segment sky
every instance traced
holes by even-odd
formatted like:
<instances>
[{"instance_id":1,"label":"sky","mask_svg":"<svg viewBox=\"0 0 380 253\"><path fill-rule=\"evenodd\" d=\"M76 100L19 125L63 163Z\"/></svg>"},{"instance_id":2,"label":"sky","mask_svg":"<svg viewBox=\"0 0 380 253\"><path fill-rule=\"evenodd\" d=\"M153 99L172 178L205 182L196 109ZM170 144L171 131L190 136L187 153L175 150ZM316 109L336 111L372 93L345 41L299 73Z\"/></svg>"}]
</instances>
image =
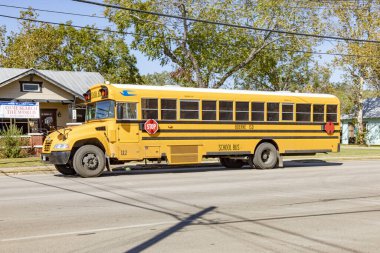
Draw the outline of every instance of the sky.
<instances>
[{"instance_id":1,"label":"sky","mask_svg":"<svg viewBox=\"0 0 380 253\"><path fill-rule=\"evenodd\" d=\"M0 0L0 5L10 5L24 7L28 7L30 6L37 9L44 9L58 11L79 13L93 15L103 16L103 7L76 2L69 0ZM57 22L61 22L63 23L70 20L76 25L82 26L95 24L99 28L104 28L108 26L112 26L107 19L75 16L71 15L50 13L42 12L38 12L40 20ZM156 72L169 71L173 69L172 65L161 66L159 62L150 60L140 52L132 49L131 52L137 59L137 66L141 74L143 75ZM11 19L3 17L0 17L0 25L5 25L8 32L13 31L17 31L19 28L19 21L15 19ZM18 17L20 10L18 9L0 6L0 14ZM331 81L335 82L340 80L341 71L337 70L332 75ZM324 52L332 48L330 44L324 43L316 49ZM318 62L325 64L331 61L334 58L330 56L323 56ZM126 40L131 42L132 38L127 37Z\"/></svg>"},{"instance_id":2,"label":"sky","mask_svg":"<svg viewBox=\"0 0 380 253\"><path fill-rule=\"evenodd\" d=\"M0 5L8 5L24 7L28 7L30 6L37 9L42 9L66 12L80 13L85 14L103 16L103 7L70 1L71 0L0 0ZM99 28L104 28L108 26L112 26L107 19L84 17L62 14L58 14L42 12L38 12L39 16L38 20L57 22L61 22L63 23L69 20L72 20L74 25L82 26L95 24ZM163 66L160 65L159 61L151 61L141 53L135 50L131 50L131 52L137 59L137 66L140 71L140 74L144 75L150 73L160 72L172 69L171 65ZM18 20L0 17L0 26L5 25L7 29L7 32L16 31L19 29L19 22ZM19 17L20 9L17 9L0 6L0 14L11 16Z\"/></svg>"}]
</instances>

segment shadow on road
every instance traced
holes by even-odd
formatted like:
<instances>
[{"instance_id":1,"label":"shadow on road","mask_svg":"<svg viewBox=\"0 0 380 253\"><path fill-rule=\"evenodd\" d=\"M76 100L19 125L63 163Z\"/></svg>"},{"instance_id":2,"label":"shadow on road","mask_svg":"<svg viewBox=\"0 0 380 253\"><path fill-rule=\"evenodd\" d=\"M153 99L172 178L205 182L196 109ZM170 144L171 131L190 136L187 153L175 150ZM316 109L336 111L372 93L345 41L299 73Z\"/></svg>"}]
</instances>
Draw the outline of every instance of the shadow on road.
<instances>
[{"instance_id":1,"label":"shadow on road","mask_svg":"<svg viewBox=\"0 0 380 253\"><path fill-rule=\"evenodd\" d=\"M177 165L160 165L156 164L146 165L126 165L114 167L112 172L104 172L101 176L113 176L130 175L153 174L176 173L208 172L209 171L225 171L248 170L252 169L248 166L244 166L241 168L227 168L222 166L218 163L208 163L206 164L198 164L181 166ZM293 160L284 162L284 168L280 169L287 169L303 167L318 167L339 166L344 163L338 162L330 162L322 160L316 159L306 159L304 160ZM55 175L58 176L63 176L61 175Z\"/></svg>"},{"instance_id":2,"label":"shadow on road","mask_svg":"<svg viewBox=\"0 0 380 253\"><path fill-rule=\"evenodd\" d=\"M136 253L141 252L152 246L162 240L176 232L189 225L194 221L200 218L207 213L208 213L212 211L217 207L208 207L192 215L160 233L153 237L126 251L126 253Z\"/></svg>"}]
</instances>

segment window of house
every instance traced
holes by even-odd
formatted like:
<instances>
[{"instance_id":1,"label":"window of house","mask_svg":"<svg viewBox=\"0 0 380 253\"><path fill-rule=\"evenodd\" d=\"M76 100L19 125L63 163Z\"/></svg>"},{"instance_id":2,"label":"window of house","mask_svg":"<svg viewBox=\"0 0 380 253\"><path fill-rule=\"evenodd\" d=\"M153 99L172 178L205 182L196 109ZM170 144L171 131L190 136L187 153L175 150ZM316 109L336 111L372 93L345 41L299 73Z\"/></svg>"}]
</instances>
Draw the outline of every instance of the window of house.
<instances>
[{"instance_id":1,"label":"window of house","mask_svg":"<svg viewBox=\"0 0 380 253\"><path fill-rule=\"evenodd\" d=\"M199 119L199 101L197 100L180 100L180 119Z\"/></svg>"},{"instance_id":2,"label":"window of house","mask_svg":"<svg viewBox=\"0 0 380 253\"><path fill-rule=\"evenodd\" d=\"M21 91L24 92L41 92L41 83L24 82L22 82L21 85Z\"/></svg>"},{"instance_id":3,"label":"window of house","mask_svg":"<svg viewBox=\"0 0 380 253\"><path fill-rule=\"evenodd\" d=\"M22 134L27 134L29 131L29 120L27 119L15 119L15 125L20 131L21 129Z\"/></svg>"},{"instance_id":4,"label":"window of house","mask_svg":"<svg viewBox=\"0 0 380 253\"><path fill-rule=\"evenodd\" d=\"M3 130L5 130L9 128L11 124L11 119L9 118L0 118L0 131Z\"/></svg>"},{"instance_id":5,"label":"window of house","mask_svg":"<svg viewBox=\"0 0 380 253\"><path fill-rule=\"evenodd\" d=\"M118 103L117 106L117 118L120 119L137 119L137 103L129 102L125 103Z\"/></svg>"},{"instance_id":6,"label":"window of house","mask_svg":"<svg viewBox=\"0 0 380 253\"><path fill-rule=\"evenodd\" d=\"M327 105L327 111L326 118L327 122L337 122L337 105Z\"/></svg>"},{"instance_id":7,"label":"window of house","mask_svg":"<svg viewBox=\"0 0 380 253\"><path fill-rule=\"evenodd\" d=\"M279 103L267 103L267 121L279 121Z\"/></svg>"},{"instance_id":8,"label":"window of house","mask_svg":"<svg viewBox=\"0 0 380 253\"><path fill-rule=\"evenodd\" d=\"M176 99L161 99L161 119L164 120L176 120L177 108L176 102L177 103Z\"/></svg>"},{"instance_id":9,"label":"window of house","mask_svg":"<svg viewBox=\"0 0 380 253\"><path fill-rule=\"evenodd\" d=\"M202 101L202 119L205 120L216 120L216 101Z\"/></svg>"},{"instance_id":10,"label":"window of house","mask_svg":"<svg viewBox=\"0 0 380 253\"><path fill-rule=\"evenodd\" d=\"M154 98L143 98L141 103L142 109L142 119L158 119L158 99Z\"/></svg>"},{"instance_id":11,"label":"window of house","mask_svg":"<svg viewBox=\"0 0 380 253\"><path fill-rule=\"evenodd\" d=\"M291 104L282 104L282 120L287 121L293 121L293 116L294 118L293 111L293 106L295 105Z\"/></svg>"},{"instance_id":12,"label":"window of house","mask_svg":"<svg viewBox=\"0 0 380 253\"><path fill-rule=\"evenodd\" d=\"M248 121L249 119L249 102L236 102L236 106L235 119L238 121Z\"/></svg>"},{"instance_id":13,"label":"window of house","mask_svg":"<svg viewBox=\"0 0 380 253\"><path fill-rule=\"evenodd\" d=\"M311 121L311 105L309 104L297 104L296 107L296 121L300 121L309 122Z\"/></svg>"},{"instance_id":14,"label":"window of house","mask_svg":"<svg viewBox=\"0 0 380 253\"><path fill-rule=\"evenodd\" d=\"M324 105L319 105L315 104L314 106L313 104L313 121L316 122L324 122Z\"/></svg>"},{"instance_id":15,"label":"window of house","mask_svg":"<svg viewBox=\"0 0 380 253\"><path fill-rule=\"evenodd\" d=\"M231 101L219 101L219 120L233 120L233 102Z\"/></svg>"},{"instance_id":16,"label":"window of house","mask_svg":"<svg viewBox=\"0 0 380 253\"><path fill-rule=\"evenodd\" d=\"M258 102L252 102L251 105L251 120L254 121L264 121L264 103Z\"/></svg>"}]
</instances>

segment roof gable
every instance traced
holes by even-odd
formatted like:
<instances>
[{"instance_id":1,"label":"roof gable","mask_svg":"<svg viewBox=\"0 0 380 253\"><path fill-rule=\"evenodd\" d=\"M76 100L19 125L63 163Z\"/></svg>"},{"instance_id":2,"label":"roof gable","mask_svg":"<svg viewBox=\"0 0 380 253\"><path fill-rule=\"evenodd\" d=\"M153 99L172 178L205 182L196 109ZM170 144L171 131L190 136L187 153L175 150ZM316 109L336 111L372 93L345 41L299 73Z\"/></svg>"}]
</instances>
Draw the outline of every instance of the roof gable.
<instances>
[{"instance_id":1,"label":"roof gable","mask_svg":"<svg viewBox=\"0 0 380 253\"><path fill-rule=\"evenodd\" d=\"M374 98L366 99L363 103L363 119L378 118L380 118L380 97L376 98ZM348 114L350 115L342 115L341 119L346 120L353 119L355 116L352 114Z\"/></svg>"},{"instance_id":2,"label":"roof gable","mask_svg":"<svg viewBox=\"0 0 380 253\"><path fill-rule=\"evenodd\" d=\"M63 71L44 70L28 69L6 68L0 68L0 87L4 86L23 77L31 74L35 74L68 92L76 96L82 97L82 94L86 92L89 88L95 84L100 83L104 83L104 77L100 73L94 72L85 72Z\"/></svg>"}]
</instances>

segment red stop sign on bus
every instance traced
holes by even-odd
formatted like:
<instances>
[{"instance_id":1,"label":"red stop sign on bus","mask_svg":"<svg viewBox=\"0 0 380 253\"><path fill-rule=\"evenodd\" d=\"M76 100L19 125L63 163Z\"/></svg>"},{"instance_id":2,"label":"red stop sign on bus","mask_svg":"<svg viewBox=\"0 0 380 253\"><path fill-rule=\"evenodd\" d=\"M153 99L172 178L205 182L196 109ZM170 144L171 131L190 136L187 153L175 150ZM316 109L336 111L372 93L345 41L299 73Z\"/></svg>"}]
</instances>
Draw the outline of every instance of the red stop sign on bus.
<instances>
[{"instance_id":1,"label":"red stop sign on bus","mask_svg":"<svg viewBox=\"0 0 380 253\"><path fill-rule=\"evenodd\" d=\"M152 119L148 119L144 124L144 130L150 134L154 134L158 131L159 127L159 126L156 120Z\"/></svg>"},{"instance_id":2,"label":"red stop sign on bus","mask_svg":"<svg viewBox=\"0 0 380 253\"><path fill-rule=\"evenodd\" d=\"M326 133L330 135L334 133L335 129L334 124L333 122L327 122L324 127L324 128L326 132Z\"/></svg>"}]
</instances>

